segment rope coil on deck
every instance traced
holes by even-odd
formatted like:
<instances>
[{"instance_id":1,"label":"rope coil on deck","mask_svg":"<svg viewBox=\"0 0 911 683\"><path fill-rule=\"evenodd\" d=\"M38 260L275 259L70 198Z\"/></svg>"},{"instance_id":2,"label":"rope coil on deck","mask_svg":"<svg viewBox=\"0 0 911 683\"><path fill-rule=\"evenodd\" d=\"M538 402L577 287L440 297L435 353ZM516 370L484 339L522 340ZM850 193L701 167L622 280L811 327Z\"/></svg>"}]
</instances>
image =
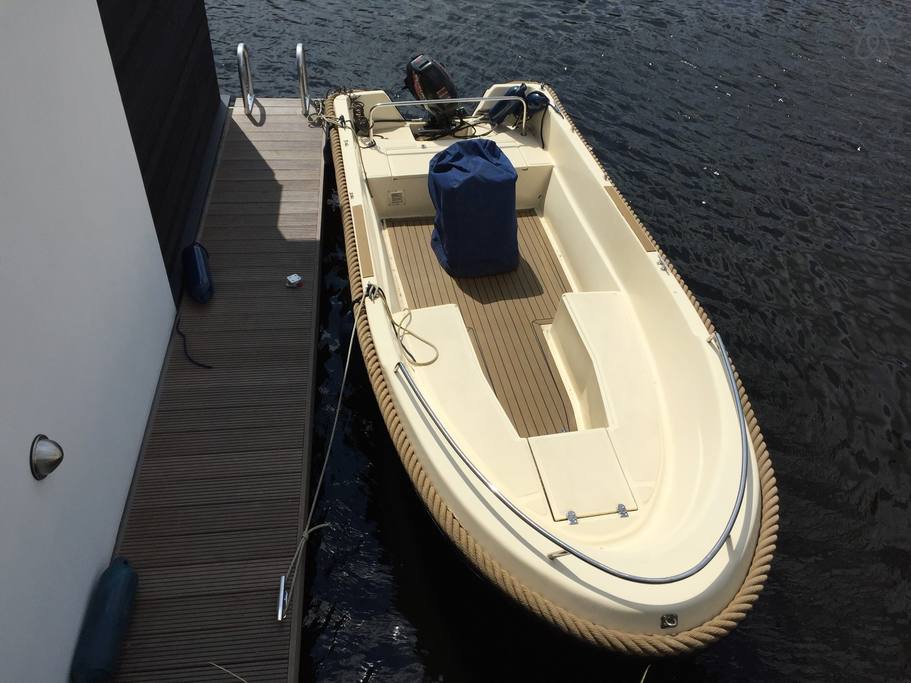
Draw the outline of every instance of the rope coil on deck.
<instances>
[{"instance_id":1,"label":"rope coil on deck","mask_svg":"<svg viewBox=\"0 0 911 683\"><path fill-rule=\"evenodd\" d=\"M398 415L373 342L365 309L360 307L355 320L358 338L371 383L386 426L402 462L414 486L438 524L458 547L484 575L512 598L529 610L575 637L622 654L651 657L685 654L706 647L731 632L745 617L764 586L776 546L779 514L776 480L768 452L749 400L736 369L734 374L756 458L761 490L761 510L760 527L754 556L741 588L726 607L715 617L699 626L676 634L633 634L611 629L575 615L526 586L503 567L464 528L437 491L422 465ZM330 126L331 147L343 224L346 254L352 299L363 296L363 286L357 254L355 235L338 129ZM647 230L642 228L694 306L710 334L714 333L714 327L705 311ZM609 176L551 88L545 85L545 91L591 154L609 181ZM326 99L325 112L334 119L334 98L338 93L330 93Z\"/></svg>"}]
</instances>

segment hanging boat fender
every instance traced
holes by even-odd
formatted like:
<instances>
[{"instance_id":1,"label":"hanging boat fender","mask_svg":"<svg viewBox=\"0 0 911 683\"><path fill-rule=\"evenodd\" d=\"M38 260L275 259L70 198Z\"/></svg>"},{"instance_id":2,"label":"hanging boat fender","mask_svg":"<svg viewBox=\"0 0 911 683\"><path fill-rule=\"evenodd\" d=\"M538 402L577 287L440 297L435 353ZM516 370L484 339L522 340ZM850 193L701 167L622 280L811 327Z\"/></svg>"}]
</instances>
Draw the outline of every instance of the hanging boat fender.
<instances>
[{"instance_id":1,"label":"hanging boat fender","mask_svg":"<svg viewBox=\"0 0 911 683\"><path fill-rule=\"evenodd\" d=\"M500 124L510 115L518 114L521 107L521 103L514 101L499 101L490 110L488 116L491 123L495 126ZM515 96L524 97L527 90L527 84L523 84L510 87L503 94L503 96Z\"/></svg>"},{"instance_id":2,"label":"hanging boat fender","mask_svg":"<svg viewBox=\"0 0 911 683\"><path fill-rule=\"evenodd\" d=\"M198 242L194 242L185 248L182 253L184 286L187 293L193 300L203 304L207 303L214 293L214 289L208 264L209 260L209 255L205 247Z\"/></svg>"},{"instance_id":3,"label":"hanging boat fender","mask_svg":"<svg viewBox=\"0 0 911 683\"><path fill-rule=\"evenodd\" d=\"M91 595L73 658L70 679L74 683L96 683L112 680L116 672L122 643L126 634L138 584L138 577L126 559L117 556L102 574Z\"/></svg>"},{"instance_id":4,"label":"hanging boat fender","mask_svg":"<svg viewBox=\"0 0 911 683\"><path fill-rule=\"evenodd\" d=\"M527 108L527 115L529 118L538 112L543 110L550 106L550 101L546 94L540 91L527 92L524 97Z\"/></svg>"},{"instance_id":5,"label":"hanging boat fender","mask_svg":"<svg viewBox=\"0 0 911 683\"><path fill-rule=\"evenodd\" d=\"M502 96L522 96L526 103L527 114L529 118L540 111L544 110L550 105L550 101L546 94L538 90L529 91L525 83L508 88ZM500 124L510 115L519 116L521 109L521 103L514 101L501 101L494 105L489 112L490 122L495 126Z\"/></svg>"}]
</instances>

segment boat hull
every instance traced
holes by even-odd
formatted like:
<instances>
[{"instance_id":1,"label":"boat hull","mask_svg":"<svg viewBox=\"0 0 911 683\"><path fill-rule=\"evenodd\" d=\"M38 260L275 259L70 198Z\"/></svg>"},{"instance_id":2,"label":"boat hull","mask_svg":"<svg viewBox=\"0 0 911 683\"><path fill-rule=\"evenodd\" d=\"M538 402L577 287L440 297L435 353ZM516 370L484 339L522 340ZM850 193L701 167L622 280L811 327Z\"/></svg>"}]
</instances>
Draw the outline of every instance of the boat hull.
<instances>
[{"instance_id":1,"label":"boat hull","mask_svg":"<svg viewBox=\"0 0 911 683\"><path fill-rule=\"evenodd\" d=\"M740 402L749 430L751 495L759 518L754 531L742 540L753 548L743 566L730 570L726 579L731 597L698 618L698 623L675 629L676 623L667 625L655 623L651 629L647 626L613 627L610 614L604 614L603 605L588 610L583 598L577 600L548 591L547 576L542 579L524 571L521 562L514 562L507 547L509 534L499 537L489 533L488 525L478 522L476 514L459 504L459 495L453 491L448 477L435 469L434 464L415 444L426 443L427 424L417 421L402 402L401 379L396 377L398 366L382 359L390 355L378 347L371 330L370 314L360 305L356 317L357 335L375 394L392 441L417 491L442 530L479 571L512 598L536 614L578 638L618 652L648 656L681 654L710 644L727 633L744 618L764 584L777 540L778 505L774 474L769 456L750 404L740 380L736 379ZM331 130L331 140L343 220L352 298L357 302L364 296L364 269L372 274L375 267L368 254L358 253L358 244L364 245L349 199L354 193L348 190L342 140L337 129ZM710 334L713 330L710 319L621 196L633 229L653 246L679 284ZM547 93L572 124L553 91ZM493 510L497 501L489 500L486 507ZM572 126L583 145L589 146ZM333 117L331 97L328 114Z\"/></svg>"}]
</instances>

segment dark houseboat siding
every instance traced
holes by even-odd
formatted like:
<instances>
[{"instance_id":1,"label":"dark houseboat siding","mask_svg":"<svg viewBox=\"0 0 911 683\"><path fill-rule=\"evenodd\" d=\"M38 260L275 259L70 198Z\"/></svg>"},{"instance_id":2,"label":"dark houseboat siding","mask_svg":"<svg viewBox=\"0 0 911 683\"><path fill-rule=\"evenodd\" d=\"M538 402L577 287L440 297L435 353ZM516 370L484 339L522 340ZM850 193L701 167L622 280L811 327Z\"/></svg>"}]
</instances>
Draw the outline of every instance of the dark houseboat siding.
<instances>
[{"instance_id":1,"label":"dark houseboat siding","mask_svg":"<svg viewBox=\"0 0 911 683\"><path fill-rule=\"evenodd\" d=\"M176 284L179 280L179 253L183 245L192 239L200 218L203 197L215 147L210 141L220 130L223 115L205 9L203 0L161 0L154 2L126 2L122 0L97 0L122 100L143 179L163 258L176 297Z\"/></svg>"}]
</instances>

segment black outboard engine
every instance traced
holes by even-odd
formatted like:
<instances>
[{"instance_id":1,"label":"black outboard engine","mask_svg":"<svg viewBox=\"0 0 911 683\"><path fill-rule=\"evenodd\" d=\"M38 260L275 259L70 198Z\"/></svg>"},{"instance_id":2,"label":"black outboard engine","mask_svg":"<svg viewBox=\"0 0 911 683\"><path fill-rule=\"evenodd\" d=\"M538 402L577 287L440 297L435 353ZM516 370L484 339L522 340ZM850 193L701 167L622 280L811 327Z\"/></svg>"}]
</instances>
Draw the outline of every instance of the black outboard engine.
<instances>
[{"instance_id":1,"label":"black outboard engine","mask_svg":"<svg viewBox=\"0 0 911 683\"><path fill-rule=\"evenodd\" d=\"M418 100L443 99L458 98L455 86L450 76L442 64L423 54L419 54L410 60L406 68L405 86ZM430 125L437 128L449 128L459 109L458 103L446 104L425 105L425 109L430 113L431 120Z\"/></svg>"}]
</instances>

